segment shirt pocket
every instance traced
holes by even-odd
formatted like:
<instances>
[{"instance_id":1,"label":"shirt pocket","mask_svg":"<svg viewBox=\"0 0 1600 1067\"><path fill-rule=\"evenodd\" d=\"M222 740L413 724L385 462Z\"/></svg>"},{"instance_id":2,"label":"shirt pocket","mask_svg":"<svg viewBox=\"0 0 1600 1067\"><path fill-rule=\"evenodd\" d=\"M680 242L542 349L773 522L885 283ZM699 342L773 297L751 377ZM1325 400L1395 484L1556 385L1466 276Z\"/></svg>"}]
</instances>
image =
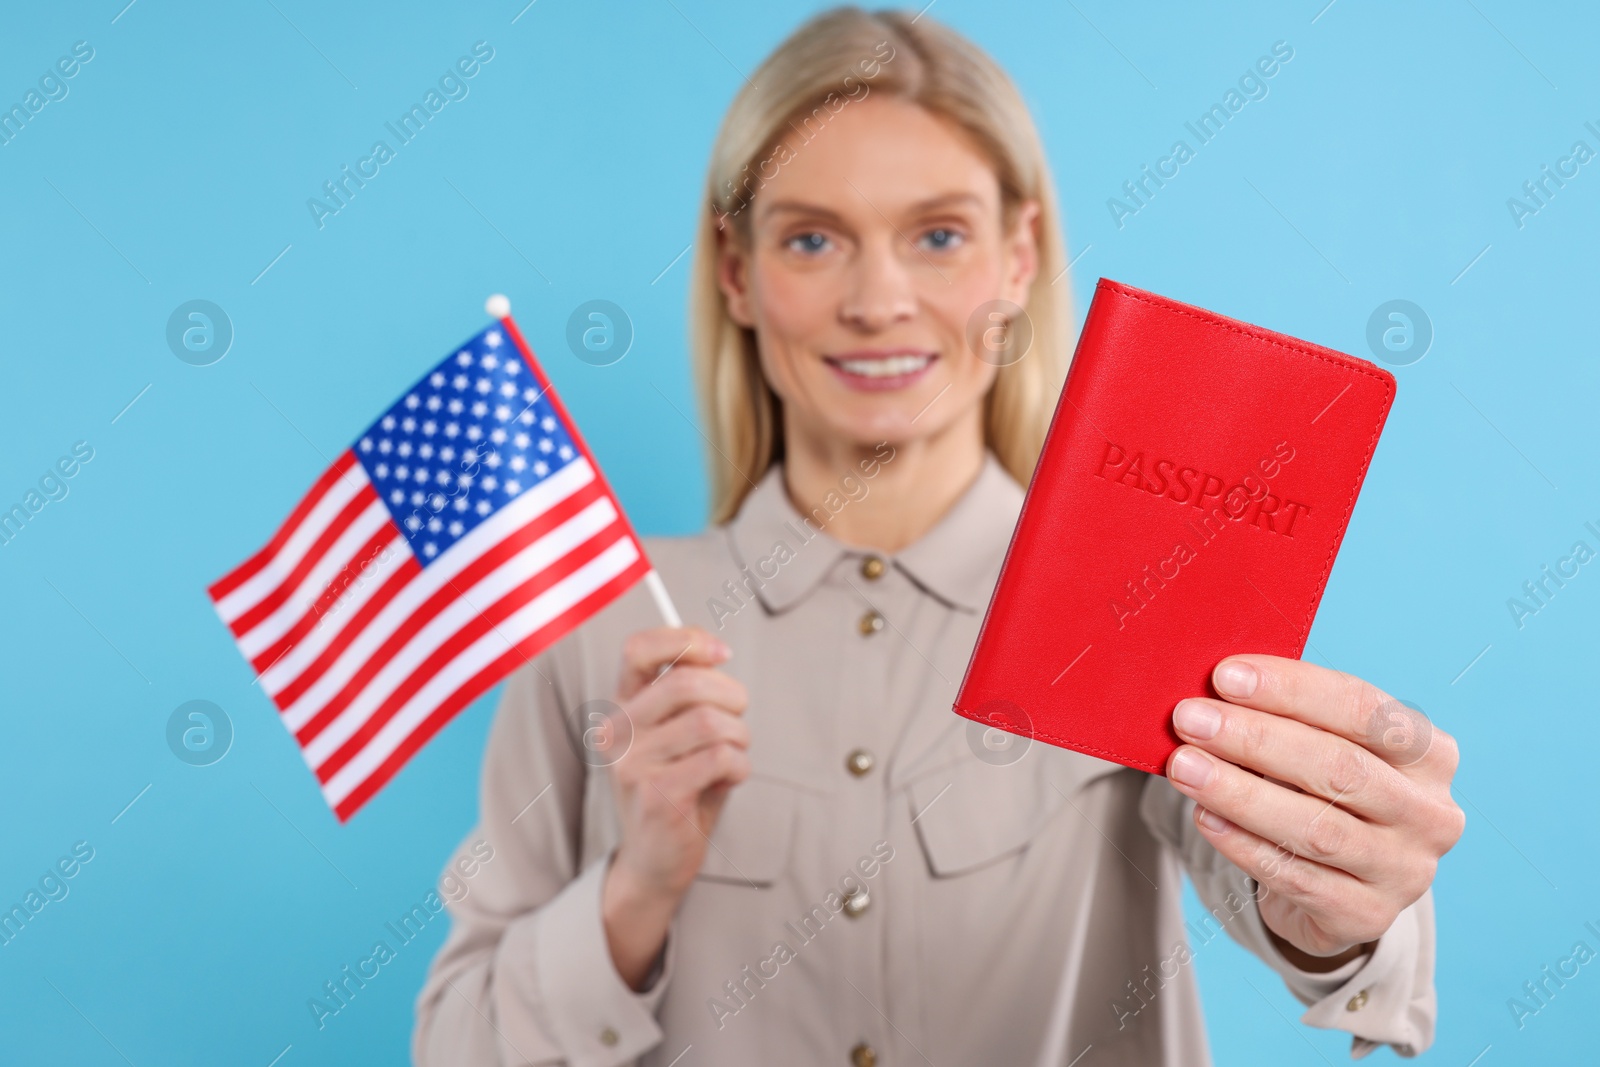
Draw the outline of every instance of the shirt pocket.
<instances>
[{"instance_id":1,"label":"shirt pocket","mask_svg":"<svg viewBox=\"0 0 1600 1067\"><path fill-rule=\"evenodd\" d=\"M1068 804L1071 797L1090 780L1119 768L1099 760L1036 743L1018 762L997 766L968 755L936 771L924 773L906 785L915 833L934 877L953 877L975 872L1023 851Z\"/></svg>"},{"instance_id":2,"label":"shirt pocket","mask_svg":"<svg viewBox=\"0 0 1600 1067\"><path fill-rule=\"evenodd\" d=\"M760 888L771 886L788 869L797 811L798 799L795 787L772 779L753 776L731 790L710 838L707 854L697 877L704 881Z\"/></svg>"}]
</instances>

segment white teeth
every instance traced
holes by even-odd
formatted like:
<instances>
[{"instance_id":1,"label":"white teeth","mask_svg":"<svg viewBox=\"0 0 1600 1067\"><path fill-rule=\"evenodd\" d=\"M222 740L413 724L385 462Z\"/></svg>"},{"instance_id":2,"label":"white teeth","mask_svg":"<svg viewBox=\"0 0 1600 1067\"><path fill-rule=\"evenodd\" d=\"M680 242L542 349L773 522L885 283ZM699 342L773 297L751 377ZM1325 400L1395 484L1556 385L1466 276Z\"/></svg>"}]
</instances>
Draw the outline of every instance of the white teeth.
<instances>
[{"instance_id":1,"label":"white teeth","mask_svg":"<svg viewBox=\"0 0 1600 1067\"><path fill-rule=\"evenodd\" d=\"M842 359L835 362L848 373L871 378L885 378L914 373L920 371L930 363L933 357L929 355L902 355L879 359L864 359L858 360Z\"/></svg>"}]
</instances>

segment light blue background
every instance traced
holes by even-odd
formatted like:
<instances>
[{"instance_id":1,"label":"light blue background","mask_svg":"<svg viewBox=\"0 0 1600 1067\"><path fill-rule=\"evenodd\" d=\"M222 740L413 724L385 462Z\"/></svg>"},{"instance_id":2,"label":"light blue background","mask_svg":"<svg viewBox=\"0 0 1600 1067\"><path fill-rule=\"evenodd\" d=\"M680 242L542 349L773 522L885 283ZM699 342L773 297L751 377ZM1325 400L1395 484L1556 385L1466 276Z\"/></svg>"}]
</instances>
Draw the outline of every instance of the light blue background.
<instances>
[{"instance_id":1,"label":"light blue background","mask_svg":"<svg viewBox=\"0 0 1600 1067\"><path fill-rule=\"evenodd\" d=\"M710 139L740 79L809 9L705 0L503 3L324 5L295 0L73 2L9 6L0 20L0 104L16 101L74 41L89 40L96 56L0 155L1 506L10 507L74 441L89 440L96 456L0 555L4 679L0 904L18 900L55 859L86 838L97 856L0 956L0 1058L7 1062L299 1065L404 1062L415 994L445 927L439 920L319 1033L305 1002L428 891L448 851L470 827L492 697L464 712L349 826L340 827L207 602L203 588L258 546L332 457L421 370L483 325L483 296L503 290L639 527L652 534L695 530L707 505L683 343L687 255ZM1588 566L1519 632L1505 602L1600 520L1595 469L1595 242L1600 236L1600 163L1590 164L1519 230L1505 202L1600 120L1594 11L1574 2L1529 8L1502 0L1195 5L941 1L929 12L973 36L1012 72L1036 113L1064 202L1078 311L1102 274L1365 356L1370 312L1393 297L1421 304L1437 332L1426 358L1398 370L1400 393L1307 650L1420 705L1462 741L1467 835L1439 870L1439 1064L1532 1064L1593 1059L1600 964L1590 964L1519 1032L1506 1003L1600 921L1594 791L1597 564ZM1232 943L1214 942L1196 962L1220 1064L1341 1062L1347 1039L1295 1026L1293 1000ZM496 54L455 101L320 232L304 204L479 39ZM1105 204L1279 39L1295 58L1120 231ZM606 369L580 363L563 342L568 312L593 297L626 307L637 334L628 357ZM237 330L230 354L204 369L180 363L163 341L168 313L192 297L218 302ZM228 756L207 769L179 763L163 738L173 708L198 697L225 707L237 733Z\"/></svg>"}]
</instances>

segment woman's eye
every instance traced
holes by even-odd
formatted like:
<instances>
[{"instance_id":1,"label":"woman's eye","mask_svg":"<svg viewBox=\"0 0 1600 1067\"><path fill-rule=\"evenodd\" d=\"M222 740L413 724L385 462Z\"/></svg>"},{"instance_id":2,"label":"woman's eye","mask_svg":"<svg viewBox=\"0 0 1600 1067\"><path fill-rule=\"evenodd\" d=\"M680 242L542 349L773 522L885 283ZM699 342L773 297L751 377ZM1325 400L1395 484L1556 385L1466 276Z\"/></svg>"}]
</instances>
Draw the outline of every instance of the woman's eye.
<instances>
[{"instance_id":1,"label":"woman's eye","mask_svg":"<svg viewBox=\"0 0 1600 1067\"><path fill-rule=\"evenodd\" d=\"M964 236L959 232L949 228L939 227L928 231L923 235L922 242L926 248L936 251L950 250L960 246L964 240Z\"/></svg>"},{"instance_id":2,"label":"woman's eye","mask_svg":"<svg viewBox=\"0 0 1600 1067\"><path fill-rule=\"evenodd\" d=\"M826 250L829 246L829 239L818 231L796 235L788 239L787 244L790 249L808 254L815 254Z\"/></svg>"}]
</instances>

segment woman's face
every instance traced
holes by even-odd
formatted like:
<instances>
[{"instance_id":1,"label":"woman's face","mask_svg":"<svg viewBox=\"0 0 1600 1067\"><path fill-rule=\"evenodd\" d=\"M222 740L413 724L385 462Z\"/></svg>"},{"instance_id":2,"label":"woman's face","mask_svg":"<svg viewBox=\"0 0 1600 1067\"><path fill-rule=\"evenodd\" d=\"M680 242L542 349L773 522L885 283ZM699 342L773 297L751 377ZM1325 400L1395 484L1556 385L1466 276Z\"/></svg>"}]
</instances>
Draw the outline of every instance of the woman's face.
<instances>
[{"instance_id":1,"label":"woman's face","mask_svg":"<svg viewBox=\"0 0 1600 1067\"><path fill-rule=\"evenodd\" d=\"M999 183L989 163L955 126L904 100L875 95L846 105L808 142L797 132L774 152L762 173L778 169L744 209L751 214L748 248L725 232L718 277L734 321L755 331L765 377L782 401L789 430L868 447L884 440L900 444L935 435L961 421L977 426L981 401L997 373L996 360L980 358L967 341L975 312L979 330L992 325L984 305L998 299L1022 306L1038 265L1034 237L1037 203L1024 203L1009 233L1002 229Z\"/></svg>"}]
</instances>

